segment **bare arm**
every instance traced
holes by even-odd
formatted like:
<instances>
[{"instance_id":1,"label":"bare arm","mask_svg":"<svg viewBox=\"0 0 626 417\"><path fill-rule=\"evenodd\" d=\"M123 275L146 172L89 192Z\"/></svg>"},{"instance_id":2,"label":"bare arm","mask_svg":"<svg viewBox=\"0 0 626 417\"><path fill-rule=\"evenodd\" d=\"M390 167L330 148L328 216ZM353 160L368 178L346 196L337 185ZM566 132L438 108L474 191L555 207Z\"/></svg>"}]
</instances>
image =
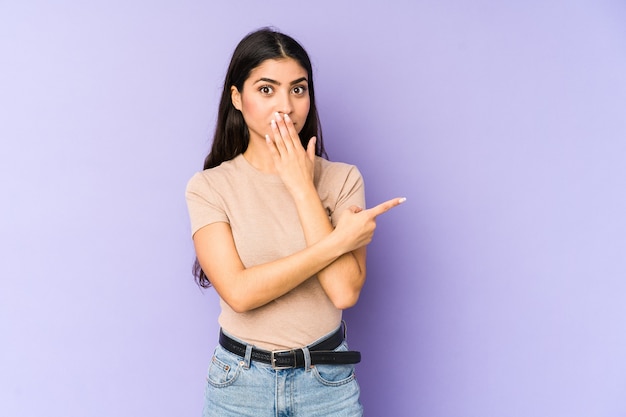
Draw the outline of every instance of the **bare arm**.
<instances>
[{"instance_id":1,"label":"bare arm","mask_svg":"<svg viewBox=\"0 0 626 417\"><path fill-rule=\"evenodd\" d=\"M356 304L365 281L366 273L366 247L362 246L339 257L329 265L318 272L317 277L323 289L336 307L342 309L348 308ZM322 205L317 193L314 189L310 197L300 196L296 201L296 205L306 241L308 246L312 245L327 236L333 231L333 227ZM355 206L352 210L358 210Z\"/></svg>"},{"instance_id":2,"label":"bare arm","mask_svg":"<svg viewBox=\"0 0 626 417\"><path fill-rule=\"evenodd\" d=\"M283 295L326 267L342 255L364 246L370 242L375 228L375 216L398 204L399 199L387 201L388 208L380 206L356 213L348 210L342 215L336 228L322 239L304 249L289 256L270 262L248 268L244 267L237 252L230 227L227 223L219 222L208 225L198 230L193 238L197 256L201 266L222 299L237 312L245 312L261 306Z\"/></svg>"}]
</instances>

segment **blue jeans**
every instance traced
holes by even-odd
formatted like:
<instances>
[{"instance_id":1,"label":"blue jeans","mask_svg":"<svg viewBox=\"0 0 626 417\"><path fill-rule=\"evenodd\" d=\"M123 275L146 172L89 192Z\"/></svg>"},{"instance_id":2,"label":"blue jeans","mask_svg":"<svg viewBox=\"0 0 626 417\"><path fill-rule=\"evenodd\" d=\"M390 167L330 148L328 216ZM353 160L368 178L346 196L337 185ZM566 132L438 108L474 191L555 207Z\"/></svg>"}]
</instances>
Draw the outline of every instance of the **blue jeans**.
<instances>
[{"instance_id":1,"label":"blue jeans","mask_svg":"<svg viewBox=\"0 0 626 417\"><path fill-rule=\"evenodd\" d=\"M359 398L360 389L356 380L353 365L310 365L310 358L305 347L305 367L275 370L268 364L250 360L252 346L248 345L246 357L241 357L227 351L218 345L214 353L208 372L203 417L361 417L363 413ZM345 342L335 350L349 350Z\"/></svg>"}]
</instances>

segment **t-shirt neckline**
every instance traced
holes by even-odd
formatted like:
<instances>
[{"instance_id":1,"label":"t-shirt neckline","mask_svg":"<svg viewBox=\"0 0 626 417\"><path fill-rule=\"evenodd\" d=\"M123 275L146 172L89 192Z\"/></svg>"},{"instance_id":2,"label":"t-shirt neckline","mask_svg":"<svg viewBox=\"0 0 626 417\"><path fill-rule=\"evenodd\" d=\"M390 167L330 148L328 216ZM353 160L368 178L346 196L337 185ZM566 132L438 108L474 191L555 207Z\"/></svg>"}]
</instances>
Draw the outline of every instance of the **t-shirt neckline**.
<instances>
[{"instance_id":1,"label":"t-shirt neckline","mask_svg":"<svg viewBox=\"0 0 626 417\"><path fill-rule=\"evenodd\" d=\"M283 183L281 178L279 174L267 173L261 171L254 167L245 157L241 152L234 160L237 167L242 169L250 175L257 179L268 183L281 184Z\"/></svg>"}]
</instances>

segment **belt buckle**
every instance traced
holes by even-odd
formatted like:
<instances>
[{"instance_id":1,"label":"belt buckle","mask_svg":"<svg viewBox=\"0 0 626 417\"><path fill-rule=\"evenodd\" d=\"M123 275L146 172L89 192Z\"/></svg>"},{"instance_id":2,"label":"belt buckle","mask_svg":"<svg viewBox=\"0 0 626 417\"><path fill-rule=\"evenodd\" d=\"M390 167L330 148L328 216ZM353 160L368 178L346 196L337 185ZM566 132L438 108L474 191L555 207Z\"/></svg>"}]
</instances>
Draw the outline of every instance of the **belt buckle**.
<instances>
[{"instance_id":1,"label":"belt buckle","mask_svg":"<svg viewBox=\"0 0 626 417\"><path fill-rule=\"evenodd\" d=\"M271 367L275 370L288 369L295 368L296 366L296 351L293 349L289 349L287 350L272 350L270 353L270 359ZM288 353L290 352L293 354L293 365L291 366L278 366L276 365L276 361L275 354Z\"/></svg>"}]
</instances>

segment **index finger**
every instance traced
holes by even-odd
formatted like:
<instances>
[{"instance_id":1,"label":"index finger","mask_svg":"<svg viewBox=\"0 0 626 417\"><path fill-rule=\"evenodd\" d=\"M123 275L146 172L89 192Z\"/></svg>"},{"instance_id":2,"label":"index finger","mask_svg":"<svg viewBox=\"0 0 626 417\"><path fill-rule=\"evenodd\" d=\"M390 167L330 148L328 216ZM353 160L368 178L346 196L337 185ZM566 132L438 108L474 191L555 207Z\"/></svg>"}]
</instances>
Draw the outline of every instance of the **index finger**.
<instances>
[{"instance_id":1,"label":"index finger","mask_svg":"<svg viewBox=\"0 0 626 417\"><path fill-rule=\"evenodd\" d=\"M367 210L375 216L375 217L386 212L392 208L397 206L407 200L403 196L401 198L395 198L384 202L378 205Z\"/></svg>"}]
</instances>

